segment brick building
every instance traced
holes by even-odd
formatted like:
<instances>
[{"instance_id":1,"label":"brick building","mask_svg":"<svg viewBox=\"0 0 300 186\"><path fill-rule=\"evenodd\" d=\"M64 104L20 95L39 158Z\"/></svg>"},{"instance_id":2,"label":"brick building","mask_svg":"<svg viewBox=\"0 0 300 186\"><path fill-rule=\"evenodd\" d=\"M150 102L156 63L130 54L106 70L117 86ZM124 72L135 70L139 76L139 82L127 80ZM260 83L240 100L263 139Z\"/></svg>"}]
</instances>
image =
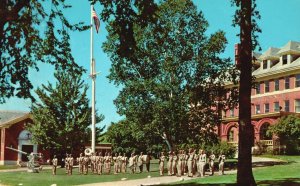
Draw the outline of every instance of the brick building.
<instances>
[{"instance_id":1,"label":"brick building","mask_svg":"<svg viewBox=\"0 0 300 186\"><path fill-rule=\"evenodd\" d=\"M274 125L281 116L293 113L300 113L300 42L289 41L287 44L280 48L270 48L262 54L255 54L254 57L255 61L258 65L254 67L252 75L255 76L256 88L252 90L251 98L252 110L252 123L254 126L255 142L262 142L273 149L277 145L278 141L275 136L269 137L265 134L270 125ZM221 140L237 145L238 141L238 108L233 108L224 113L223 114L223 121L219 129L220 133L219 133ZM227 86L234 86L232 83Z\"/></svg>"}]
</instances>

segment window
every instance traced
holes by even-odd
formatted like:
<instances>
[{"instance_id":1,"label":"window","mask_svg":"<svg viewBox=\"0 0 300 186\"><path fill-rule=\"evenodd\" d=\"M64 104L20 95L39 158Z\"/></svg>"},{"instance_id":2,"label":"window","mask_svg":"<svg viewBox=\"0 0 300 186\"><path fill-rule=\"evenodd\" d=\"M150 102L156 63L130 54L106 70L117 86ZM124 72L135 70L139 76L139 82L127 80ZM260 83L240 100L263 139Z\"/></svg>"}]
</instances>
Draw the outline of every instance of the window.
<instances>
[{"instance_id":1,"label":"window","mask_svg":"<svg viewBox=\"0 0 300 186\"><path fill-rule=\"evenodd\" d=\"M299 113L300 111L300 99L296 99L295 102L295 112Z\"/></svg>"},{"instance_id":2,"label":"window","mask_svg":"<svg viewBox=\"0 0 300 186\"><path fill-rule=\"evenodd\" d=\"M289 105L290 107L289 100L285 100L284 103L284 110L285 112L289 112L290 110Z\"/></svg>"},{"instance_id":3,"label":"window","mask_svg":"<svg viewBox=\"0 0 300 186\"><path fill-rule=\"evenodd\" d=\"M283 55L282 58L282 63L283 65L287 64L287 55Z\"/></svg>"},{"instance_id":4,"label":"window","mask_svg":"<svg viewBox=\"0 0 300 186\"><path fill-rule=\"evenodd\" d=\"M279 107L279 102L274 102L274 112L279 112L280 108Z\"/></svg>"},{"instance_id":5,"label":"window","mask_svg":"<svg viewBox=\"0 0 300 186\"><path fill-rule=\"evenodd\" d=\"M297 74L295 78L295 87L300 87L300 74Z\"/></svg>"},{"instance_id":6,"label":"window","mask_svg":"<svg viewBox=\"0 0 300 186\"><path fill-rule=\"evenodd\" d=\"M274 82L275 86L274 90L277 91L279 91L279 79L275 79Z\"/></svg>"},{"instance_id":7,"label":"window","mask_svg":"<svg viewBox=\"0 0 300 186\"><path fill-rule=\"evenodd\" d=\"M267 60L263 60L263 69L267 69L268 64Z\"/></svg>"},{"instance_id":8,"label":"window","mask_svg":"<svg viewBox=\"0 0 300 186\"><path fill-rule=\"evenodd\" d=\"M234 117L234 109L232 109L234 108L230 109L230 116L233 117Z\"/></svg>"},{"instance_id":9,"label":"window","mask_svg":"<svg viewBox=\"0 0 300 186\"><path fill-rule=\"evenodd\" d=\"M229 142L233 142L234 140L234 131L235 130L231 129L228 136L228 140Z\"/></svg>"},{"instance_id":10,"label":"window","mask_svg":"<svg viewBox=\"0 0 300 186\"><path fill-rule=\"evenodd\" d=\"M285 77L285 89L289 89L290 87L290 78L289 77Z\"/></svg>"},{"instance_id":11,"label":"window","mask_svg":"<svg viewBox=\"0 0 300 186\"><path fill-rule=\"evenodd\" d=\"M265 106L265 113L269 113L269 103L266 103Z\"/></svg>"},{"instance_id":12,"label":"window","mask_svg":"<svg viewBox=\"0 0 300 186\"><path fill-rule=\"evenodd\" d=\"M265 81L265 92L269 92L269 81Z\"/></svg>"},{"instance_id":13,"label":"window","mask_svg":"<svg viewBox=\"0 0 300 186\"><path fill-rule=\"evenodd\" d=\"M260 105L256 105L255 109L256 107L256 112L254 113L259 114L260 114Z\"/></svg>"},{"instance_id":14,"label":"window","mask_svg":"<svg viewBox=\"0 0 300 186\"><path fill-rule=\"evenodd\" d=\"M260 83L257 83L256 86L256 94L260 94Z\"/></svg>"},{"instance_id":15,"label":"window","mask_svg":"<svg viewBox=\"0 0 300 186\"><path fill-rule=\"evenodd\" d=\"M272 138L272 136L268 136L267 133L268 129L270 125L269 123L264 123L260 128L260 140L271 140Z\"/></svg>"}]
</instances>

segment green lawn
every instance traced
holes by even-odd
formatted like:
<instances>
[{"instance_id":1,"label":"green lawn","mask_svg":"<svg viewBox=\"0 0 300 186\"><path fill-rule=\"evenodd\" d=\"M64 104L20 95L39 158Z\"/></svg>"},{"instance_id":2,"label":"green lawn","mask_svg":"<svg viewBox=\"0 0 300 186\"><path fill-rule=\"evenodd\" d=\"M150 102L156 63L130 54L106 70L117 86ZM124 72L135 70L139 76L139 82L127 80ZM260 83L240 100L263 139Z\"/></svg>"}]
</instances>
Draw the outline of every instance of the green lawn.
<instances>
[{"instance_id":1,"label":"green lawn","mask_svg":"<svg viewBox=\"0 0 300 186\"><path fill-rule=\"evenodd\" d=\"M268 157L276 158L287 161L287 164L270 166L266 167L256 168L254 169L254 173L255 179L258 185L270 186L273 185L280 185L293 186L300 185L300 156L270 156ZM222 186L228 186L235 185L236 178L236 174L232 174L234 175L214 176L196 179L180 182L173 184L169 185L199 185Z\"/></svg>"},{"instance_id":2,"label":"green lawn","mask_svg":"<svg viewBox=\"0 0 300 186\"><path fill-rule=\"evenodd\" d=\"M128 180L133 179L146 178L149 174L151 177L155 177L159 176L158 169L158 163L154 160L151 165L151 173L131 174L128 173L124 174L121 173L117 175L112 174L110 175L95 175L91 174L87 175L79 175L77 169L74 169L74 174L71 176L66 175L64 169L59 169L56 176L51 175L51 170L44 170L39 173L15 172L0 172L0 184L9 185L17 185L21 184L24 186L39 186L55 184L59 186L68 185L77 185L81 184L102 182L113 181L118 181L123 178L127 178ZM287 186L300 185L300 156L273 156L271 157L284 160L288 162L287 164L270 166L267 167L255 168L254 173L256 181L260 185L285 185ZM171 185L200 185L198 184L216 186L236 185L234 184L236 177L235 173L234 175L214 176L190 180L176 183ZM233 164L237 162L234 160L229 161Z\"/></svg>"}]
</instances>

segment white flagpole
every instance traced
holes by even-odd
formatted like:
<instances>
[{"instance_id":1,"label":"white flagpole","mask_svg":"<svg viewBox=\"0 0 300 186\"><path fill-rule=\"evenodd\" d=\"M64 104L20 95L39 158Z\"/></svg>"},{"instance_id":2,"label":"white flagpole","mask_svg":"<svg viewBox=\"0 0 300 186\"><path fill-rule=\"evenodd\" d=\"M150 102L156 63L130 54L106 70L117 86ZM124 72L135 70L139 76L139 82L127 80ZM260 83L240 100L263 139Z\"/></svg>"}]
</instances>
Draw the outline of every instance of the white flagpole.
<instances>
[{"instance_id":1,"label":"white flagpole","mask_svg":"<svg viewBox=\"0 0 300 186\"><path fill-rule=\"evenodd\" d=\"M91 39L90 46L91 50L90 57L91 57L90 61L91 69L92 87L92 121L92 125L91 129L92 133L91 147L93 154L95 151L95 125L96 121L95 116L95 78L96 80L95 71L95 63L93 53L93 18L92 14L93 10L93 5L91 5L91 31L90 35Z\"/></svg>"}]
</instances>

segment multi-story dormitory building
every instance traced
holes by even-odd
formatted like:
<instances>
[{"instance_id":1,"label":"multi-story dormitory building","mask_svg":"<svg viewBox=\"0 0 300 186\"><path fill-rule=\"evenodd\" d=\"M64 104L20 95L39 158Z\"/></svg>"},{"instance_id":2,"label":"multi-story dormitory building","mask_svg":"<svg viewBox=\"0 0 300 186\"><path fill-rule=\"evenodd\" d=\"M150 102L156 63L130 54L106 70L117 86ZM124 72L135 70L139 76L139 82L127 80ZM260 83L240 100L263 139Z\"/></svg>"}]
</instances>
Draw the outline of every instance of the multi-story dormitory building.
<instances>
[{"instance_id":1,"label":"multi-story dormitory building","mask_svg":"<svg viewBox=\"0 0 300 186\"><path fill-rule=\"evenodd\" d=\"M280 147L280 141L275 137L277 136L269 137L265 134L270 125L274 125L281 116L293 113L300 113L300 42L289 41L287 44L280 48L270 48L262 54L255 54L258 64L253 70L253 76L255 76L256 88L252 90L251 98L252 110L252 123L254 127L255 142L261 142L275 149L277 145ZM223 114L223 121L219 129L221 140L238 145L238 108L230 109L230 110ZM233 86L232 84L227 86Z\"/></svg>"}]
</instances>

